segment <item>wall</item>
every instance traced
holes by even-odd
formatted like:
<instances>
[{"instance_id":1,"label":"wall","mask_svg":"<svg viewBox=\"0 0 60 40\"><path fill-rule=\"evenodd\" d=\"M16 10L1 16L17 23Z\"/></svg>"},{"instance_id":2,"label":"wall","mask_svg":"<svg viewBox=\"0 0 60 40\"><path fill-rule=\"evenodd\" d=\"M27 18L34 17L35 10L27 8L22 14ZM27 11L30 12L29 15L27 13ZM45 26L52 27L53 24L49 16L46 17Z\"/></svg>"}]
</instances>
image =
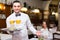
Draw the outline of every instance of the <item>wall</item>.
<instances>
[{"instance_id":1,"label":"wall","mask_svg":"<svg viewBox=\"0 0 60 40\"><path fill-rule=\"evenodd\" d=\"M39 8L44 10L48 10L50 1L46 1L36 0L18 0L21 1L21 2L24 7L23 3L26 2L27 4L27 6L31 6L33 8ZM11 4L11 2L15 1L13 0L7 0L7 4ZM3 0L0 0L0 2L4 3L5 3L5 1L3 2Z\"/></svg>"},{"instance_id":2,"label":"wall","mask_svg":"<svg viewBox=\"0 0 60 40\"><path fill-rule=\"evenodd\" d=\"M34 0L23 0L25 1L20 0L22 4L25 2L27 3L27 5L35 8L39 8L43 10L48 10L49 8L50 1L46 1Z\"/></svg>"},{"instance_id":3,"label":"wall","mask_svg":"<svg viewBox=\"0 0 60 40\"><path fill-rule=\"evenodd\" d=\"M1 11L3 12L0 12L0 14L4 13L6 16L7 17L11 14L10 11L11 13L10 9L11 9L10 5L5 5L6 10L5 8L5 10L0 10ZM0 19L0 28L5 28L6 26L6 19ZM2 3L2 5L3 5L3 4Z\"/></svg>"},{"instance_id":4,"label":"wall","mask_svg":"<svg viewBox=\"0 0 60 40\"><path fill-rule=\"evenodd\" d=\"M47 1L43 1L45 2L38 0L20 0L22 4L25 2L26 2L28 7L29 6L36 8L39 8L43 10L48 10L49 6L49 3L51 2ZM9 16L10 14L10 10L11 12L10 7L11 6L6 5L6 9L5 12L6 16ZM0 20L0 27L6 27L6 23L5 20ZM15 0L8 0L7 4L11 5L10 4L10 2ZM5 3L5 0L0 0L0 3ZM24 6L24 5L23 4L23 6ZM7 12L7 10L8 10L8 11Z\"/></svg>"}]
</instances>

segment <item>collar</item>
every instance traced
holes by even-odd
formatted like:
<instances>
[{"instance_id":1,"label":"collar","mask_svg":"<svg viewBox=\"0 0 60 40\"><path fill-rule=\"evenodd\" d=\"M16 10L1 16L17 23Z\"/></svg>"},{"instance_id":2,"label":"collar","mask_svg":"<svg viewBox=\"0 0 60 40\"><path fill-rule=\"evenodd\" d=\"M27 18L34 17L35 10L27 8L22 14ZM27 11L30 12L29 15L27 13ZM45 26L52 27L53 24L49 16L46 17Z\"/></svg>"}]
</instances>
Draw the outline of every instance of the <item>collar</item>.
<instances>
[{"instance_id":1,"label":"collar","mask_svg":"<svg viewBox=\"0 0 60 40\"><path fill-rule=\"evenodd\" d=\"M16 17L21 16L21 12L17 13L14 12L14 13Z\"/></svg>"}]
</instances>

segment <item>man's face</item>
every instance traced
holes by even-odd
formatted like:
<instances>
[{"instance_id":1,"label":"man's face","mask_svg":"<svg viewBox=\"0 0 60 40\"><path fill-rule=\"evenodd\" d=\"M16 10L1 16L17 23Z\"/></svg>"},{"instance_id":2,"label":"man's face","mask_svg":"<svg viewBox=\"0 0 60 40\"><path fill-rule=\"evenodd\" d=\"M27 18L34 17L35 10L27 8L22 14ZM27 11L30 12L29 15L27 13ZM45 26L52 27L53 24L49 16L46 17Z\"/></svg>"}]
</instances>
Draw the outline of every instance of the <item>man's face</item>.
<instances>
[{"instance_id":1,"label":"man's face","mask_svg":"<svg viewBox=\"0 0 60 40\"><path fill-rule=\"evenodd\" d=\"M21 9L21 4L17 2L15 3L13 3L13 9L15 13L19 13Z\"/></svg>"}]
</instances>

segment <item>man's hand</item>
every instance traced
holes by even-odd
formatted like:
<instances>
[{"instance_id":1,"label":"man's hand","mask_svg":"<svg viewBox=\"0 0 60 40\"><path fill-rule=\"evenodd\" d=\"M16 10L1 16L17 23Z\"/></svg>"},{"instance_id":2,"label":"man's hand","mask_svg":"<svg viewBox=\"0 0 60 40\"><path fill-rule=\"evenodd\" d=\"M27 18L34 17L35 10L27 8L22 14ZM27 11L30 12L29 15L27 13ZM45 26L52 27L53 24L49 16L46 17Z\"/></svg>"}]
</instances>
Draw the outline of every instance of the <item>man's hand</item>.
<instances>
[{"instance_id":1,"label":"man's hand","mask_svg":"<svg viewBox=\"0 0 60 40\"><path fill-rule=\"evenodd\" d=\"M39 31L37 31L36 34L39 38L41 34L41 32Z\"/></svg>"}]
</instances>

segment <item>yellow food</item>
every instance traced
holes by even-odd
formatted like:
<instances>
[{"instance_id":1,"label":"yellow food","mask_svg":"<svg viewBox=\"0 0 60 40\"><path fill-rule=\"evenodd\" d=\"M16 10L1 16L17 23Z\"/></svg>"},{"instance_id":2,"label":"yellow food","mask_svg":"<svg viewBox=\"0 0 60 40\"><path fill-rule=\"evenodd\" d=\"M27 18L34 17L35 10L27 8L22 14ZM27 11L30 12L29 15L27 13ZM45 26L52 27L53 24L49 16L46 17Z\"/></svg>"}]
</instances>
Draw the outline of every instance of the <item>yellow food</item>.
<instances>
[{"instance_id":1,"label":"yellow food","mask_svg":"<svg viewBox=\"0 0 60 40\"><path fill-rule=\"evenodd\" d=\"M14 20L10 20L10 24L14 24Z\"/></svg>"},{"instance_id":2,"label":"yellow food","mask_svg":"<svg viewBox=\"0 0 60 40\"><path fill-rule=\"evenodd\" d=\"M16 24L20 24L21 22L21 20L16 20Z\"/></svg>"}]
</instances>

